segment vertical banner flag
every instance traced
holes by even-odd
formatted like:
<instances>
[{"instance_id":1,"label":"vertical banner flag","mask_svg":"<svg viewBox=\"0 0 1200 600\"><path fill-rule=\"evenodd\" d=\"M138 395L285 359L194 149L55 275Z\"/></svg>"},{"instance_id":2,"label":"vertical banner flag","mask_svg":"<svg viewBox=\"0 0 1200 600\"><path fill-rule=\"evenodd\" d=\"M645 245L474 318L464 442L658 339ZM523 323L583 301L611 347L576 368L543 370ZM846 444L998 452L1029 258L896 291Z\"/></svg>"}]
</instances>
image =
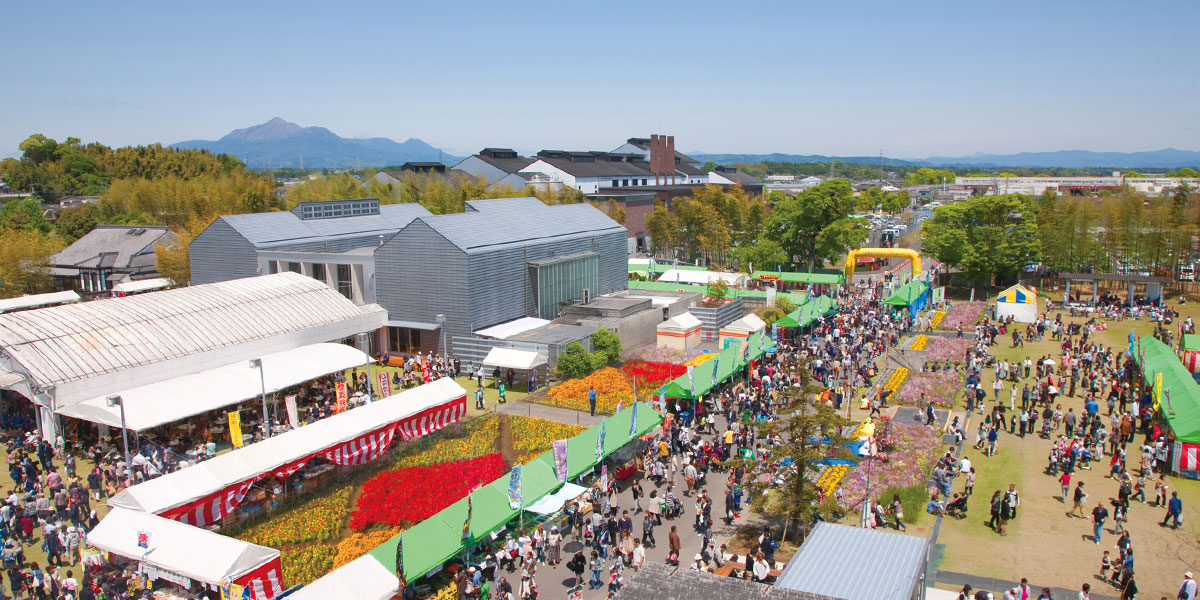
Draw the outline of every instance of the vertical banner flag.
<instances>
[{"instance_id":1,"label":"vertical banner flag","mask_svg":"<svg viewBox=\"0 0 1200 600\"><path fill-rule=\"evenodd\" d=\"M714 356L712 360L713 368L711 381L714 388L717 384L718 373L719 359L719 354Z\"/></svg>"},{"instance_id":2,"label":"vertical banner flag","mask_svg":"<svg viewBox=\"0 0 1200 600\"><path fill-rule=\"evenodd\" d=\"M568 477L567 440L557 440L553 442L552 449L556 475L559 481L566 482Z\"/></svg>"},{"instance_id":3,"label":"vertical banner flag","mask_svg":"<svg viewBox=\"0 0 1200 600\"><path fill-rule=\"evenodd\" d=\"M1162 373L1160 372L1155 374L1154 393L1154 410L1158 411L1160 406L1162 393Z\"/></svg>"},{"instance_id":4,"label":"vertical banner flag","mask_svg":"<svg viewBox=\"0 0 1200 600\"><path fill-rule=\"evenodd\" d=\"M468 493L467 502L468 502L466 519L465 519L462 531L462 540L468 540L470 537L469 529L473 510L472 499L473 491Z\"/></svg>"},{"instance_id":5,"label":"vertical banner flag","mask_svg":"<svg viewBox=\"0 0 1200 600\"><path fill-rule=\"evenodd\" d=\"M631 417L629 435L631 439L637 435L637 426L638 404L635 402L632 406L631 413Z\"/></svg>"},{"instance_id":6,"label":"vertical banner flag","mask_svg":"<svg viewBox=\"0 0 1200 600\"><path fill-rule=\"evenodd\" d=\"M521 507L522 503L521 480L521 475L522 469L521 465L515 465L511 472L508 493L508 497L510 508L518 511Z\"/></svg>"},{"instance_id":7,"label":"vertical banner flag","mask_svg":"<svg viewBox=\"0 0 1200 600\"><path fill-rule=\"evenodd\" d=\"M601 472L600 484L602 492L607 492L609 488L609 484L608 465L602 465Z\"/></svg>"},{"instance_id":8,"label":"vertical banner flag","mask_svg":"<svg viewBox=\"0 0 1200 600\"><path fill-rule=\"evenodd\" d=\"M747 341L739 342L743 345L741 346L742 352L742 361L747 363L749 359L748 355L749 349L749 344L748 339Z\"/></svg>"},{"instance_id":9,"label":"vertical banner flag","mask_svg":"<svg viewBox=\"0 0 1200 600\"><path fill-rule=\"evenodd\" d=\"M285 407L288 415L289 423L294 430L300 427L298 415L297 402L297 395L289 395L284 397L285 403Z\"/></svg>"},{"instance_id":10,"label":"vertical banner flag","mask_svg":"<svg viewBox=\"0 0 1200 600\"><path fill-rule=\"evenodd\" d=\"M596 453L596 457L599 462L603 457L603 450L606 431L606 419L602 418L600 430L597 437Z\"/></svg>"},{"instance_id":11,"label":"vertical banner flag","mask_svg":"<svg viewBox=\"0 0 1200 600\"><path fill-rule=\"evenodd\" d=\"M667 402L665 394L665 385L660 389L659 398L659 403L661 411L666 411L667 407Z\"/></svg>"},{"instance_id":12,"label":"vertical banner flag","mask_svg":"<svg viewBox=\"0 0 1200 600\"><path fill-rule=\"evenodd\" d=\"M765 335L765 331L759 333L758 341L759 343L759 350L764 352L766 348L764 339Z\"/></svg>"},{"instance_id":13,"label":"vertical banner flag","mask_svg":"<svg viewBox=\"0 0 1200 600\"><path fill-rule=\"evenodd\" d=\"M689 387L693 396L694 396L694 366L689 364L687 367L687 372L689 380Z\"/></svg>"},{"instance_id":14,"label":"vertical banner flag","mask_svg":"<svg viewBox=\"0 0 1200 600\"><path fill-rule=\"evenodd\" d=\"M348 395L347 392L347 384L343 380L336 383L336 404L335 413L341 413L347 410Z\"/></svg>"},{"instance_id":15,"label":"vertical banner flag","mask_svg":"<svg viewBox=\"0 0 1200 600\"><path fill-rule=\"evenodd\" d=\"M383 371L378 374L379 384L379 398L386 398L391 395L390 380L386 371Z\"/></svg>"},{"instance_id":16,"label":"vertical banner flag","mask_svg":"<svg viewBox=\"0 0 1200 600\"><path fill-rule=\"evenodd\" d=\"M240 413L237 411L228 412L228 420L231 442L234 447L242 447L243 445L240 418Z\"/></svg>"},{"instance_id":17,"label":"vertical banner flag","mask_svg":"<svg viewBox=\"0 0 1200 600\"><path fill-rule=\"evenodd\" d=\"M148 550L150 541L151 533L148 531L142 530L138 530L136 534L137 543L137 547Z\"/></svg>"},{"instance_id":18,"label":"vertical banner flag","mask_svg":"<svg viewBox=\"0 0 1200 600\"><path fill-rule=\"evenodd\" d=\"M397 537L396 558L396 574L399 581L399 597L403 598L406 590L407 581L405 576L403 552L403 533Z\"/></svg>"}]
</instances>

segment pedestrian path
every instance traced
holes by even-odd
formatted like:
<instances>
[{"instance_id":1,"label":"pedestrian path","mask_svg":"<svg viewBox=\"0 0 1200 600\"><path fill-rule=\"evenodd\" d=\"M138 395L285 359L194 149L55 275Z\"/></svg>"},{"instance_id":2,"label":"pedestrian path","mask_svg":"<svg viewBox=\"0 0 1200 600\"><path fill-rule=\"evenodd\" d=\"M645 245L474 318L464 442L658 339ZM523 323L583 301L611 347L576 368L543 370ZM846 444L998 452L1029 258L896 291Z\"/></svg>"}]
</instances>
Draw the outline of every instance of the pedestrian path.
<instances>
[{"instance_id":1,"label":"pedestrian path","mask_svg":"<svg viewBox=\"0 0 1200 600\"><path fill-rule=\"evenodd\" d=\"M1005 590L1017 587L1020 583L998 579L948 571L938 571L937 582L957 586L969 584L974 588L992 591L998 599ZM1071 599L1077 597L1079 590L1071 590L1055 587L1050 587L1053 597ZM1117 598L1096 593L1093 586L1090 596L1091 600L1118 600ZM1043 586L1035 582L1030 582L1029 587L1034 595L1039 594Z\"/></svg>"},{"instance_id":2,"label":"pedestrian path","mask_svg":"<svg viewBox=\"0 0 1200 600\"><path fill-rule=\"evenodd\" d=\"M569 425L576 425L588 427L600 423L603 415L592 416L579 411L529 402L510 402L510 403L493 405L497 414L503 414L532 417Z\"/></svg>"}]
</instances>

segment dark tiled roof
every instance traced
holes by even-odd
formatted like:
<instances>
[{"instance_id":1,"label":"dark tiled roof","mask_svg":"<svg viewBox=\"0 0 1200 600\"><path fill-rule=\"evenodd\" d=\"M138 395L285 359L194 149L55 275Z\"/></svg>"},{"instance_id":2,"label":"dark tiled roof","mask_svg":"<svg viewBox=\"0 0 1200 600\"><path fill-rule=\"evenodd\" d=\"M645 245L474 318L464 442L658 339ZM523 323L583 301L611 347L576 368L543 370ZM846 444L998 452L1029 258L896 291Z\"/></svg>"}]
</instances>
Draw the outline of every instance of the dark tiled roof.
<instances>
[{"instance_id":1,"label":"dark tiled roof","mask_svg":"<svg viewBox=\"0 0 1200 600\"><path fill-rule=\"evenodd\" d=\"M515 173L523 169L532 163L533 159L519 156L508 158L495 158L485 151L475 156L485 162L509 174Z\"/></svg>"},{"instance_id":2,"label":"dark tiled roof","mask_svg":"<svg viewBox=\"0 0 1200 600\"><path fill-rule=\"evenodd\" d=\"M619 600L744 600L754 598L769 600L841 600L825 596L782 588L730 577L723 577L691 570L686 567L676 569L663 564L647 561L639 571L631 576L627 573L625 587L615 596Z\"/></svg>"},{"instance_id":3,"label":"dark tiled roof","mask_svg":"<svg viewBox=\"0 0 1200 600\"><path fill-rule=\"evenodd\" d=\"M568 158L546 158L542 157L541 160L576 177L653 177L648 168L648 163L642 162L633 163L627 162L614 162L598 158L590 162L575 162Z\"/></svg>"},{"instance_id":4,"label":"dark tiled roof","mask_svg":"<svg viewBox=\"0 0 1200 600\"><path fill-rule=\"evenodd\" d=\"M66 248L51 257L51 263L62 267L115 268L128 268L132 260L140 253L153 255L156 242L169 243L175 236L162 226L99 225Z\"/></svg>"}]
</instances>

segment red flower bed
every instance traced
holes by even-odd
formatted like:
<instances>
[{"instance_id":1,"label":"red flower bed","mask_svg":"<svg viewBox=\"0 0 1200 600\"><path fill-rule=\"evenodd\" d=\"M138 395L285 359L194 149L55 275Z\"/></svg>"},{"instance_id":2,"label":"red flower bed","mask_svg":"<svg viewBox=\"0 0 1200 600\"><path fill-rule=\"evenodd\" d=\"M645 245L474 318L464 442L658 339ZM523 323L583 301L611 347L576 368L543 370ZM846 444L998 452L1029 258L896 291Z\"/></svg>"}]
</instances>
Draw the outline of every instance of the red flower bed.
<instances>
[{"instance_id":1,"label":"red flower bed","mask_svg":"<svg viewBox=\"0 0 1200 600\"><path fill-rule=\"evenodd\" d=\"M633 379L640 389L652 387L658 387L686 373L686 365L665 362L631 361L624 364L621 368L625 375Z\"/></svg>"},{"instance_id":2,"label":"red flower bed","mask_svg":"<svg viewBox=\"0 0 1200 600\"><path fill-rule=\"evenodd\" d=\"M365 483L350 518L350 528L358 530L374 525L405 526L417 523L433 515L462 498L479 485L489 483L505 473L508 469L500 454L495 453L469 460L440 463L435 465L406 468L380 473Z\"/></svg>"}]
</instances>

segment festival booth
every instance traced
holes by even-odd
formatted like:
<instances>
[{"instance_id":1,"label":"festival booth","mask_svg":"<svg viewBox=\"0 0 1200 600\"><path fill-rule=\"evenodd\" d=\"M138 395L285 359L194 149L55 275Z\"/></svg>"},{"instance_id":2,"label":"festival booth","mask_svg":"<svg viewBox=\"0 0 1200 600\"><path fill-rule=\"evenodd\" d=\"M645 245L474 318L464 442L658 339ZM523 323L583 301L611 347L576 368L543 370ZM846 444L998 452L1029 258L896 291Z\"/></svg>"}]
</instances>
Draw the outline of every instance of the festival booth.
<instances>
[{"instance_id":1,"label":"festival booth","mask_svg":"<svg viewBox=\"0 0 1200 600\"><path fill-rule=\"evenodd\" d=\"M702 324L700 320L689 312L685 312L657 325L657 347L687 350L698 346L700 342Z\"/></svg>"},{"instance_id":2,"label":"festival booth","mask_svg":"<svg viewBox=\"0 0 1200 600\"><path fill-rule=\"evenodd\" d=\"M750 313L728 324L719 330L718 345L719 348L724 348L730 344L742 341L749 337L751 334L763 332L766 327L765 322L755 314Z\"/></svg>"},{"instance_id":3,"label":"festival booth","mask_svg":"<svg viewBox=\"0 0 1200 600\"><path fill-rule=\"evenodd\" d=\"M731 378L741 369L764 354L775 351L775 342L764 332L752 334L744 343L736 343L723 350L712 358L692 368L689 373L680 376L666 385L661 392L663 396L676 399L696 399L702 397L720 383Z\"/></svg>"},{"instance_id":4,"label":"festival booth","mask_svg":"<svg viewBox=\"0 0 1200 600\"><path fill-rule=\"evenodd\" d=\"M361 465L383 454L395 438L414 439L434 432L462 419L466 413L465 390L452 379L445 378L336 415L128 488L109 499L108 506L146 512L200 527L219 522L236 509L256 482L272 477L283 480L294 474L316 457L338 466Z\"/></svg>"},{"instance_id":5,"label":"festival booth","mask_svg":"<svg viewBox=\"0 0 1200 600\"><path fill-rule=\"evenodd\" d=\"M666 271L658 278L659 282L682 283L705 286L719 280L733 287L745 287L749 280L748 274L740 273L716 272L704 270L689 270L673 268Z\"/></svg>"},{"instance_id":6,"label":"festival booth","mask_svg":"<svg viewBox=\"0 0 1200 600\"><path fill-rule=\"evenodd\" d=\"M903 285L894 293L882 302L884 304L898 308L906 308L914 318L929 302L930 292L928 285L918 280L913 280Z\"/></svg>"},{"instance_id":7,"label":"festival booth","mask_svg":"<svg viewBox=\"0 0 1200 600\"><path fill-rule=\"evenodd\" d=\"M1017 284L1003 291L997 297L994 312L996 320L1004 320L1011 316L1015 322L1030 323L1036 321L1038 312L1037 294L1021 285Z\"/></svg>"},{"instance_id":8,"label":"festival booth","mask_svg":"<svg viewBox=\"0 0 1200 600\"><path fill-rule=\"evenodd\" d=\"M787 272L777 271L753 271L751 277L756 280L773 283L780 291L793 290L807 290L815 295L831 293L836 287L845 281L844 275L840 273Z\"/></svg>"},{"instance_id":9,"label":"festival booth","mask_svg":"<svg viewBox=\"0 0 1200 600\"><path fill-rule=\"evenodd\" d=\"M547 358L545 354L531 351L494 347L488 353L482 362L483 367L498 368L503 372L510 369L518 374L523 374L525 380L528 384L533 379L532 372L539 367L544 369L547 364ZM530 383L528 391L532 391L532 384ZM498 386L499 382L493 382Z\"/></svg>"},{"instance_id":10,"label":"festival booth","mask_svg":"<svg viewBox=\"0 0 1200 600\"><path fill-rule=\"evenodd\" d=\"M817 296L800 309L797 321L797 326L801 328L807 327L818 318L825 316L833 312L837 305L837 301L828 296Z\"/></svg>"},{"instance_id":11,"label":"festival booth","mask_svg":"<svg viewBox=\"0 0 1200 600\"><path fill-rule=\"evenodd\" d=\"M1180 348L1182 355L1182 362L1187 369L1194 375L1200 373L1200 335L1194 334L1183 334L1180 343Z\"/></svg>"},{"instance_id":12,"label":"festival booth","mask_svg":"<svg viewBox=\"0 0 1200 600\"><path fill-rule=\"evenodd\" d=\"M239 590L248 589L252 600L269 600L282 594L280 551L275 549L256 545L146 513L114 507L87 536L88 545L136 564L132 569L154 583L156 599L199 598L206 590L219 590L222 585L236 586L226 598L243 598Z\"/></svg>"},{"instance_id":13,"label":"festival booth","mask_svg":"<svg viewBox=\"0 0 1200 600\"><path fill-rule=\"evenodd\" d=\"M1144 336L1136 340L1130 349L1142 372L1143 380L1150 393L1155 409L1174 435L1175 441L1171 450L1172 470L1195 478L1200 472L1200 386L1167 345L1152 336Z\"/></svg>"},{"instance_id":14,"label":"festival booth","mask_svg":"<svg viewBox=\"0 0 1200 600\"><path fill-rule=\"evenodd\" d=\"M663 418L646 403L638 402L566 441L563 470L559 473L553 449L521 467L519 483L519 510L510 497L512 471L485 485L445 509L378 546L362 557L305 586L289 597L299 600L371 600L388 598L400 590L395 566L401 562L408 586L420 586L420 579L439 573L446 562L478 543L499 539L505 528L524 511L536 513L579 496L586 488L570 484L567 480L579 478L593 470L598 463L627 444L659 427ZM402 548L402 560L396 560Z\"/></svg>"}]
</instances>

